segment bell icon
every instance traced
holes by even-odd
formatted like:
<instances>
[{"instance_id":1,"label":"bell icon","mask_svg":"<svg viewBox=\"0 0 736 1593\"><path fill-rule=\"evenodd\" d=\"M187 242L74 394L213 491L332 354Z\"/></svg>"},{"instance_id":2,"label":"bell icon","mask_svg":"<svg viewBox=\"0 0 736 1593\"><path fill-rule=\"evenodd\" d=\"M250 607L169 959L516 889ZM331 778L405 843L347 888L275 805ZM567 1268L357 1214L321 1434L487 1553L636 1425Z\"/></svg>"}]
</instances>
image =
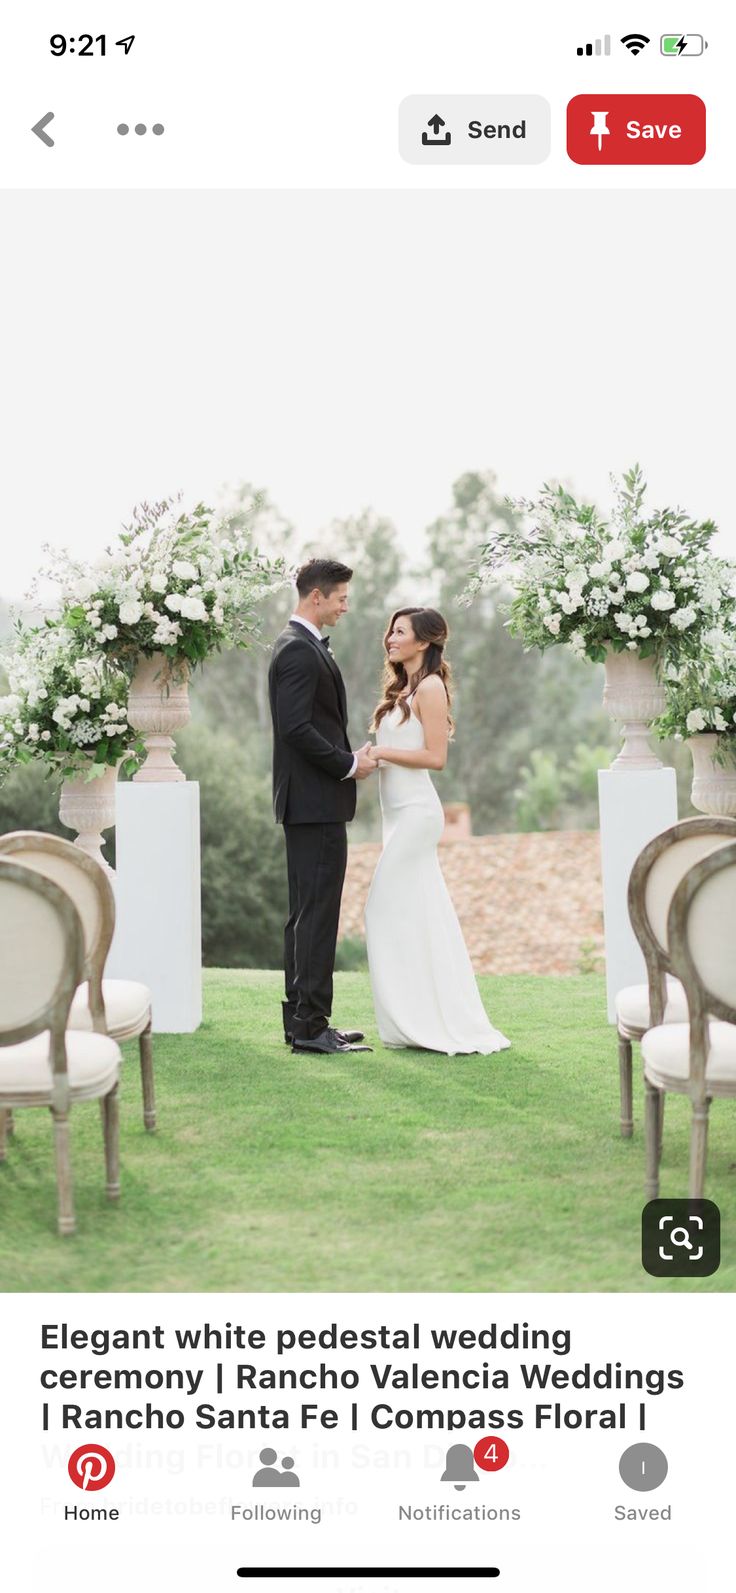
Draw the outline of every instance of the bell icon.
<instances>
[{"instance_id":1,"label":"bell icon","mask_svg":"<svg viewBox=\"0 0 736 1593\"><path fill-rule=\"evenodd\" d=\"M478 1481L478 1476L474 1466L473 1455L470 1447L464 1444L456 1444L449 1447L446 1454L446 1466L441 1481L452 1483L458 1491L462 1491L467 1484Z\"/></svg>"}]
</instances>

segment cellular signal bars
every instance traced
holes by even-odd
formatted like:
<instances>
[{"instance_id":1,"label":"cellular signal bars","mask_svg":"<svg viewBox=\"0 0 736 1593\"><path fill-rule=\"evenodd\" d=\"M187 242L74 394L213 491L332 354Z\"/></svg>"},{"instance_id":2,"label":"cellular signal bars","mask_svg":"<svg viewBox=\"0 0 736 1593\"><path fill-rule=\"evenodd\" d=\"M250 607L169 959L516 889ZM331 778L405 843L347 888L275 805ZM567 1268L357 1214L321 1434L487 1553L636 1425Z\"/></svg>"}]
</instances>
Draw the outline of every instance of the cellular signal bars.
<instances>
[{"instance_id":1,"label":"cellular signal bars","mask_svg":"<svg viewBox=\"0 0 736 1593\"><path fill-rule=\"evenodd\" d=\"M605 35L603 39L597 39L582 46L577 47L577 52L578 57L587 56L589 57L594 55L599 56L602 54L608 56L611 52L611 39L610 35Z\"/></svg>"}]
</instances>

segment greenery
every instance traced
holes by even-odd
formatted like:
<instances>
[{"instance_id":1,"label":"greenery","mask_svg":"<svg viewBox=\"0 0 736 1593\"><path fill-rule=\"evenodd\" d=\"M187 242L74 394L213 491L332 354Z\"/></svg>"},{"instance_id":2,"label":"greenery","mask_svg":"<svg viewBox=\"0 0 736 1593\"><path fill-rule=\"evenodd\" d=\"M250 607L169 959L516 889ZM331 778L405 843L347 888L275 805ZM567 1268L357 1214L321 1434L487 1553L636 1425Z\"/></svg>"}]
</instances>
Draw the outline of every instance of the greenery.
<instances>
[{"instance_id":1,"label":"greenery","mask_svg":"<svg viewBox=\"0 0 736 1593\"><path fill-rule=\"evenodd\" d=\"M694 522L678 508L645 513L646 482L637 464L620 479L613 477L614 508L609 521L592 504L579 503L562 485L545 484L536 500L514 500L515 517L495 515L464 597L468 603L488 585L511 585L509 629L529 647L545 649L556 643L568 643L576 656L603 663L607 648L637 650L643 658L667 650L671 657L697 656L703 634L732 614L734 566L709 552L717 528L713 521Z\"/></svg>"},{"instance_id":2,"label":"greenery","mask_svg":"<svg viewBox=\"0 0 736 1593\"><path fill-rule=\"evenodd\" d=\"M736 739L736 632L731 628L720 628L708 637L697 660L688 660L678 668L673 666L664 673L667 699L665 711L654 726L658 734L664 737L687 737L704 732L717 732L720 737L720 757L733 759Z\"/></svg>"},{"instance_id":3,"label":"greenery","mask_svg":"<svg viewBox=\"0 0 736 1593\"><path fill-rule=\"evenodd\" d=\"M131 519L93 566L71 558L65 550L47 548L49 566L41 572L59 584L61 598L60 629L73 632L91 655L101 652L117 660L132 664L140 656L162 652L175 672L184 662L192 668L223 647L247 647L258 628L258 610L263 594L286 581L283 559L270 560L253 545L252 522L259 505L240 503L236 518L217 515L202 503L186 514L176 498L154 503L136 506Z\"/></svg>"},{"instance_id":4,"label":"greenery","mask_svg":"<svg viewBox=\"0 0 736 1593\"><path fill-rule=\"evenodd\" d=\"M374 1051L326 1059L292 1055L281 1037L281 981L276 973L210 971L205 977L205 1021L198 1034L154 1038L160 1130L153 1136L143 1130L136 1044L126 1044L121 1109L122 1196L114 1206L105 1199L99 1114L93 1102L73 1109L72 1150L78 1232L70 1241L56 1237L52 1135L47 1111L19 1110L6 1162L0 1169L0 1288L9 1291L555 1291L722 1292L736 1286L736 1181L732 1175L734 1104L718 1100L712 1108L706 1193L721 1205L724 1251L720 1271L707 1280L654 1280L639 1265L644 1169L642 1090L635 1089L635 1138L624 1142L618 1133L618 1071L615 1034L605 1019L605 991L600 976L482 978L480 986L493 1019L512 1039L512 1049L494 1057L449 1058L411 1050L385 1052L376 1042L366 974L338 975L335 1018L365 1028ZM666 1195L686 1194L690 1111L686 1098L667 1098L661 1191Z\"/></svg>"},{"instance_id":5,"label":"greenery","mask_svg":"<svg viewBox=\"0 0 736 1593\"><path fill-rule=\"evenodd\" d=\"M257 966L273 968L282 967L283 928L288 909L283 832L273 822L270 779L266 774L250 770L247 752L230 737L196 725L180 735L181 762L189 778L200 781L202 864L202 931L204 964L231 967Z\"/></svg>"},{"instance_id":6,"label":"greenery","mask_svg":"<svg viewBox=\"0 0 736 1593\"><path fill-rule=\"evenodd\" d=\"M68 778L102 778L108 768L122 763L126 773L132 773L141 761L143 749L127 720L129 677L99 653L91 656L77 635L52 624L29 629L18 620L14 648L2 658L10 692L0 699L0 784L16 765L39 760L59 783Z\"/></svg>"}]
</instances>

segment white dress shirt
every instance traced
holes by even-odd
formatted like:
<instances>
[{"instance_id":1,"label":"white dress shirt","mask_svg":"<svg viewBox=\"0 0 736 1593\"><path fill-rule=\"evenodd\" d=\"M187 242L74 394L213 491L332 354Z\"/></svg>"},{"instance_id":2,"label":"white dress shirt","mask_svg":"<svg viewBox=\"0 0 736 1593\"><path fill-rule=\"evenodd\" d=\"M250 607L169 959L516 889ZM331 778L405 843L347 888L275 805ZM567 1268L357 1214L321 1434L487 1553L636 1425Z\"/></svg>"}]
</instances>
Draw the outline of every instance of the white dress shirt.
<instances>
[{"instance_id":1,"label":"white dress shirt","mask_svg":"<svg viewBox=\"0 0 736 1593\"><path fill-rule=\"evenodd\" d=\"M300 624L308 631L324 646L324 640L320 630L310 621L304 617L298 614L294 614L290 617L292 622ZM342 777L344 779L349 779L354 777L358 762L357 755L354 755L352 767L346 776Z\"/></svg>"}]
</instances>

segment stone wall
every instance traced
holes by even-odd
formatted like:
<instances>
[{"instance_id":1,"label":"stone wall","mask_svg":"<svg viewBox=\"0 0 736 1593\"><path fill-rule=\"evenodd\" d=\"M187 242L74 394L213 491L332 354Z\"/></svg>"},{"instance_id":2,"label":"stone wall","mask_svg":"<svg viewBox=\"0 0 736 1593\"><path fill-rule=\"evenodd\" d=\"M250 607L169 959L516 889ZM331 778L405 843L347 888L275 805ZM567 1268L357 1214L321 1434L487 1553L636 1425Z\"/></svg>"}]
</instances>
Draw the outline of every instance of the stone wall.
<instances>
[{"instance_id":1,"label":"stone wall","mask_svg":"<svg viewBox=\"0 0 736 1593\"><path fill-rule=\"evenodd\" d=\"M602 967L603 933L599 832L571 831L479 836L440 847L441 866L460 919L476 972L503 973L567 974ZM372 874L381 848L375 842L350 845L340 929L341 936L363 937L363 910Z\"/></svg>"}]
</instances>

